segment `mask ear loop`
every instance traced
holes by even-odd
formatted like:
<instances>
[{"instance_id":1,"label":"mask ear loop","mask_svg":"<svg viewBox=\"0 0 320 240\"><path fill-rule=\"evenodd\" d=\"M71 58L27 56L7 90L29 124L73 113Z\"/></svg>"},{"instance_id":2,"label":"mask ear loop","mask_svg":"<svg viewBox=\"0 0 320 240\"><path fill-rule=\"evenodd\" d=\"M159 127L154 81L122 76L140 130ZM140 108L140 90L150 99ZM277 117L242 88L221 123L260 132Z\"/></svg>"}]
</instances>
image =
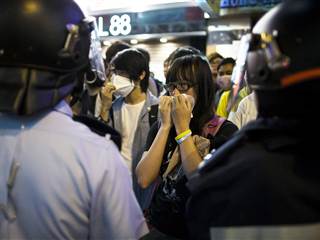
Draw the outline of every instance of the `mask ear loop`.
<instances>
[{"instance_id":1,"label":"mask ear loop","mask_svg":"<svg viewBox=\"0 0 320 240\"><path fill-rule=\"evenodd\" d=\"M141 88L141 85L140 84L143 79L144 78L140 79L141 74L140 76L139 76L137 81L134 80L129 78L132 83L134 84L134 88ZM148 81L150 80L148 79L147 79Z\"/></svg>"}]
</instances>

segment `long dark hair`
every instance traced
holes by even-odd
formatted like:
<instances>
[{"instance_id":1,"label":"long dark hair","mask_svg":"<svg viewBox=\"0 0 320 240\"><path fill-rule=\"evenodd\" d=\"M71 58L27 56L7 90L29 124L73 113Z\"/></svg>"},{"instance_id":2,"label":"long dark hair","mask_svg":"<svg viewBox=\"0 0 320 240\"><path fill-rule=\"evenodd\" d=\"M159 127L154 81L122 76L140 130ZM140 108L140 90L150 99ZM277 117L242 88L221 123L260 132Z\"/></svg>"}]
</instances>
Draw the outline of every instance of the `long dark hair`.
<instances>
[{"instance_id":1,"label":"long dark hair","mask_svg":"<svg viewBox=\"0 0 320 240\"><path fill-rule=\"evenodd\" d=\"M191 129L194 133L201 134L201 131L205 123L207 123L214 114L214 105L215 91L211 73L210 66L207 60L204 56L198 55L188 55L176 59L173 63L168 72L166 80L167 84L171 82L181 82L181 81L190 83L193 87L196 94L197 98L193 111L193 117L191 121Z\"/></svg>"}]
</instances>

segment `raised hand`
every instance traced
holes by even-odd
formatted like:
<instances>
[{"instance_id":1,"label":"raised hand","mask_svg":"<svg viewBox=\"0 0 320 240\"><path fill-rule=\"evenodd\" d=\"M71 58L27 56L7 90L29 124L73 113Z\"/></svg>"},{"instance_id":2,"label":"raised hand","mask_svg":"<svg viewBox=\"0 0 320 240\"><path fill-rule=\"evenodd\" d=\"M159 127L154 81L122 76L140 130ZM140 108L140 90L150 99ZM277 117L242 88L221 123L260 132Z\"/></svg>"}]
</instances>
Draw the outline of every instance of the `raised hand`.
<instances>
[{"instance_id":1,"label":"raised hand","mask_svg":"<svg viewBox=\"0 0 320 240\"><path fill-rule=\"evenodd\" d=\"M170 96L161 96L159 100L160 100L159 105L160 116L161 122L162 127L169 128L171 128L172 125L171 112L172 97Z\"/></svg>"},{"instance_id":2,"label":"raised hand","mask_svg":"<svg viewBox=\"0 0 320 240\"><path fill-rule=\"evenodd\" d=\"M101 88L100 95L101 101L103 108L105 108L110 109L110 108L112 104L112 97L113 93L116 89L114 85L112 83L108 82Z\"/></svg>"},{"instance_id":3,"label":"raised hand","mask_svg":"<svg viewBox=\"0 0 320 240\"><path fill-rule=\"evenodd\" d=\"M177 133L180 133L190 128L189 127L189 126L192 114L192 109L193 107L191 101L183 94L179 94L181 95L177 95L172 98L172 110L171 112L172 120L175 126Z\"/></svg>"}]
</instances>

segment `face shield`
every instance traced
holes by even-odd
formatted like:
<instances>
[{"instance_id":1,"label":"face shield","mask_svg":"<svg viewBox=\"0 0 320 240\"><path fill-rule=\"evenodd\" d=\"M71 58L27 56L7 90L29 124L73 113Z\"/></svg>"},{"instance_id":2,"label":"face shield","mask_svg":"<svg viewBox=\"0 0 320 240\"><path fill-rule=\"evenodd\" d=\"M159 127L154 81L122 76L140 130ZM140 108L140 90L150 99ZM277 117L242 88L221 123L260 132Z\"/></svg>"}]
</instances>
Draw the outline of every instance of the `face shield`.
<instances>
[{"instance_id":1,"label":"face shield","mask_svg":"<svg viewBox=\"0 0 320 240\"><path fill-rule=\"evenodd\" d=\"M236 103L238 99L240 90L243 86L245 82L244 79L245 79L246 67L246 60L250 46L251 38L252 38L252 34L245 34L241 39L239 50L237 57L236 63L232 73L231 80L232 87L231 88L231 99L228 105L228 107L227 111L230 112L230 111Z\"/></svg>"},{"instance_id":2,"label":"face shield","mask_svg":"<svg viewBox=\"0 0 320 240\"><path fill-rule=\"evenodd\" d=\"M241 38L239 50L237 57L236 64L233 71L231 79L232 85L232 98L230 102L229 109L233 107L239 97L239 93L242 87L246 84L245 81L247 73L248 67L248 55L252 52L260 51L260 55L263 58L261 62L266 65L267 68L272 71L275 71L279 69L288 67L290 62L289 58L281 53L280 49L276 40L276 32L272 34L265 33L257 34L250 33L245 35ZM259 89L263 83L260 81L254 79L248 83L252 89ZM257 61L252 63L252 67L258 69L259 62ZM277 86L270 86L268 87L273 88Z\"/></svg>"},{"instance_id":3,"label":"face shield","mask_svg":"<svg viewBox=\"0 0 320 240\"><path fill-rule=\"evenodd\" d=\"M90 27L91 31L91 42L89 54L90 67L87 70L85 74L85 84L92 88L102 87L106 79L106 75L104 63L102 55L102 49L100 40L98 34L96 20L94 17L91 17L86 19L86 20Z\"/></svg>"},{"instance_id":4,"label":"face shield","mask_svg":"<svg viewBox=\"0 0 320 240\"><path fill-rule=\"evenodd\" d=\"M276 74L289 67L290 63L290 59L285 55L281 52L279 45L277 41L277 31L275 31L271 34L267 33L256 34L252 34L250 45L250 49L247 54L247 59L246 63L248 72L248 79L251 89L263 89L268 90L279 89L283 87L280 78L276 76ZM269 75L274 75L273 78Z\"/></svg>"}]
</instances>

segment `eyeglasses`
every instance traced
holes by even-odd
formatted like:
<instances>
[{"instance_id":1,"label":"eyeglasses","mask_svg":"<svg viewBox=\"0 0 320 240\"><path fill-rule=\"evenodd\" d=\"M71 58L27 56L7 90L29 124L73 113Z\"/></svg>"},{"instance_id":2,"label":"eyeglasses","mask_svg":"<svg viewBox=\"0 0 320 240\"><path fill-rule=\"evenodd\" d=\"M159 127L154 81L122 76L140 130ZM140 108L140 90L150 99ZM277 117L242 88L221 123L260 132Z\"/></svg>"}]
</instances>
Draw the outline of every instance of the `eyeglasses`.
<instances>
[{"instance_id":1,"label":"eyeglasses","mask_svg":"<svg viewBox=\"0 0 320 240\"><path fill-rule=\"evenodd\" d=\"M169 92L173 92L176 89L180 91L181 92L185 92L189 90L189 89L195 85L196 84L193 84L185 82L172 82L167 84L163 87Z\"/></svg>"}]
</instances>

